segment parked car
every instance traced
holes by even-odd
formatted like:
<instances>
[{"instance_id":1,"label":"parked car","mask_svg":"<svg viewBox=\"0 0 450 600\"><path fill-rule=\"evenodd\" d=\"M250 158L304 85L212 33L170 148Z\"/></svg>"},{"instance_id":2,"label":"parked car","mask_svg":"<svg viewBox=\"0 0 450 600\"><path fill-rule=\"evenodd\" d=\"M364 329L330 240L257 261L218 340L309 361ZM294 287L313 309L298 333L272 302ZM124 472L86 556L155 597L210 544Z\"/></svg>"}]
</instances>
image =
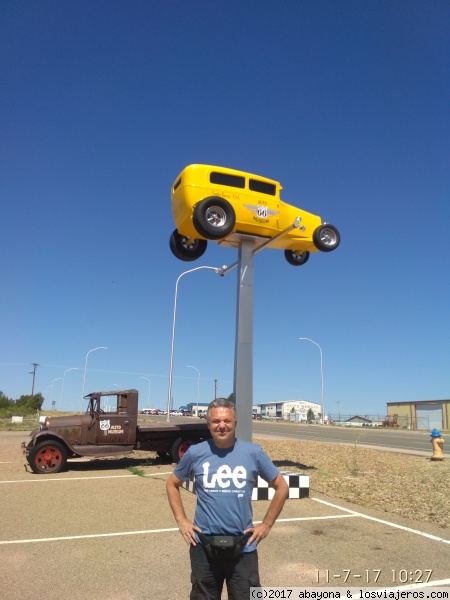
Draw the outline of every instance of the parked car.
<instances>
[{"instance_id":1,"label":"parked car","mask_svg":"<svg viewBox=\"0 0 450 600\"><path fill-rule=\"evenodd\" d=\"M170 238L170 249L179 260L192 261L201 257L206 250L208 240L217 241L221 246L236 247L238 240L236 234L246 234L261 238L261 245L270 240L270 248L283 249L287 261L292 265L297 266L305 264L311 252L330 252L339 246L340 234L333 225L322 223L321 218L280 200L281 186L279 182L260 176L228 168L201 164L194 164L186 167L176 179L172 188L172 211L176 228Z\"/></svg>"}]
</instances>

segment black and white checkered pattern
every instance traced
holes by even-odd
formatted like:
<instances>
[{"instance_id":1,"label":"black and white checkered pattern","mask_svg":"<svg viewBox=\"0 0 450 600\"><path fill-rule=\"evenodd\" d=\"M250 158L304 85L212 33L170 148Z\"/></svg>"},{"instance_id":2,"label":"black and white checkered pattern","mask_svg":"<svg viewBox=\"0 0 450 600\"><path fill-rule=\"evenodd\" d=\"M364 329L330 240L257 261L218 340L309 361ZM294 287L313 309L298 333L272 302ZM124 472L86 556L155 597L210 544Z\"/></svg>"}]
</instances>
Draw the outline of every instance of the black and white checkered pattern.
<instances>
[{"instance_id":1,"label":"black and white checkered pattern","mask_svg":"<svg viewBox=\"0 0 450 600\"><path fill-rule=\"evenodd\" d=\"M309 477L310 476L298 473L281 471L281 473L288 484L289 488L288 499L301 499L309 496ZM257 484L253 490L252 495L252 501L263 500L270 500L274 497L275 490L269 487L268 483L260 477L258 478ZM182 483L182 487L188 491L195 494L195 482L191 479Z\"/></svg>"},{"instance_id":2,"label":"black and white checkered pattern","mask_svg":"<svg viewBox=\"0 0 450 600\"><path fill-rule=\"evenodd\" d=\"M303 474L284 471L280 471L288 485L289 489L288 499L299 499L309 497L309 476ZM258 481L252 493L252 500L271 500L275 494L275 490L269 486L267 482L260 477L258 477Z\"/></svg>"}]
</instances>

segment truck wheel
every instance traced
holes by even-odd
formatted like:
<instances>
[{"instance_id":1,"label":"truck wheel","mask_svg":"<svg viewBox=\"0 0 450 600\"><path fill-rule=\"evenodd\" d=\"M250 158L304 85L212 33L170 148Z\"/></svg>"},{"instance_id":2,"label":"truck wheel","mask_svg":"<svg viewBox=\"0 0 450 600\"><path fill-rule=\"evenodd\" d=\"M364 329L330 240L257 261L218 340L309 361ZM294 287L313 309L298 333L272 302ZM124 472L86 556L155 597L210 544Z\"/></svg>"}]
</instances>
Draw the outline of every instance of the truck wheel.
<instances>
[{"instance_id":1,"label":"truck wheel","mask_svg":"<svg viewBox=\"0 0 450 600\"><path fill-rule=\"evenodd\" d=\"M323 252L329 252L335 250L339 246L340 242L340 235L337 229L332 225L327 224L323 224L315 229L313 233L313 242L317 249Z\"/></svg>"},{"instance_id":2,"label":"truck wheel","mask_svg":"<svg viewBox=\"0 0 450 600\"><path fill-rule=\"evenodd\" d=\"M175 257L186 262L190 262L196 260L202 256L206 250L208 241L200 239L191 239L181 235L175 230L170 237L169 244L171 250Z\"/></svg>"},{"instance_id":3,"label":"truck wheel","mask_svg":"<svg viewBox=\"0 0 450 600\"><path fill-rule=\"evenodd\" d=\"M165 461L171 458L171 457L170 453L161 451L159 451L158 450L157 455L162 461Z\"/></svg>"},{"instance_id":4,"label":"truck wheel","mask_svg":"<svg viewBox=\"0 0 450 600\"><path fill-rule=\"evenodd\" d=\"M192 440L183 440L182 438L178 438L175 442L172 447L171 454L173 462L178 463L181 459L190 446L195 444L196 442Z\"/></svg>"},{"instance_id":5,"label":"truck wheel","mask_svg":"<svg viewBox=\"0 0 450 600\"><path fill-rule=\"evenodd\" d=\"M204 237L211 240L217 240L225 237L232 232L236 221L235 211L229 202L222 198L218 197L208 197L195 205L193 215L193 224L198 233Z\"/></svg>"},{"instance_id":6,"label":"truck wheel","mask_svg":"<svg viewBox=\"0 0 450 600\"><path fill-rule=\"evenodd\" d=\"M65 469L67 464L67 453L65 447L57 441L50 440L39 443L30 453L28 457L28 461L33 472L37 474L47 473L45 474L57 473Z\"/></svg>"},{"instance_id":7,"label":"truck wheel","mask_svg":"<svg viewBox=\"0 0 450 600\"><path fill-rule=\"evenodd\" d=\"M293 250L285 250L285 257L287 261L290 265L297 266L303 265L308 261L310 253L308 251L300 252Z\"/></svg>"}]
</instances>

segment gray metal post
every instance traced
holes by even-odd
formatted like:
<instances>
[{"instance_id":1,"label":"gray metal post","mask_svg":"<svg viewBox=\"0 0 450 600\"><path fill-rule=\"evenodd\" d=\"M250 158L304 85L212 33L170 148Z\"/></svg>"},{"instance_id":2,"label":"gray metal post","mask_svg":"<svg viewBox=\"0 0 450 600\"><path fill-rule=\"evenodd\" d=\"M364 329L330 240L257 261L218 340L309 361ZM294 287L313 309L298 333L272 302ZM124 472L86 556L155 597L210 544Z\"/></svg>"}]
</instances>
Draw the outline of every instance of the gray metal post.
<instances>
[{"instance_id":1,"label":"gray metal post","mask_svg":"<svg viewBox=\"0 0 450 600\"><path fill-rule=\"evenodd\" d=\"M236 432L237 437L243 440L252 441L253 376L253 299L254 277L253 262L254 240L241 239L239 245L238 274L235 354L234 377L234 395L238 420Z\"/></svg>"}]
</instances>

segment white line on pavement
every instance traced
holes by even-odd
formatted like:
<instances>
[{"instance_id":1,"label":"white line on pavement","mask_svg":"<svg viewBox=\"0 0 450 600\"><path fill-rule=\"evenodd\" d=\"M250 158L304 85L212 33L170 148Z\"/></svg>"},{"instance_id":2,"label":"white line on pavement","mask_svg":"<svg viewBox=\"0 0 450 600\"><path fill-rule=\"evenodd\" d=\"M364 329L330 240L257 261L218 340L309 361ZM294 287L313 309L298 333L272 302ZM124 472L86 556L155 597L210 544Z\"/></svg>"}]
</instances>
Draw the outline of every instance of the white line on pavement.
<instances>
[{"instance_id":1,"label":"white line on pavement","mask_svg":"<svg viewBox=\"0 0 450 600\"><path fill-rule=\"evenodd\" d=\"M450 540L446 539L414 529L410 528L387 521L370 516L359 512L344 508L339 506L317 498L311 498L312 500L348 513L354 516L356 516L379 523L403 530L412 533L417 534L430 539L448 544L450 544Z\"/></svg>"},{"instance_id":2,"label":"white line on pavement","mask_svg":"<svg viewBox=\"0 0 450 600\"><path fill-rule=\"evenodd\" d=\"M47 542L62 541L77 540L99 538L133 535L137 535L178 531L180 530L177 528L167 528L163 529L122 532L99 534L94 534L48 538L42 538L18 540L0 541L0 545L35 543Z\"/></svg>"},{"instance_id":3,"label":"white line on pavement","mask_svg":"<svg viewBox=\"0 0 450 600\"><path fill-rule=\"evenodd\" d=\"M47 482L62 482L99 479L124 478L133 477L137 477L137 475L131 474L126 474L124 475L96 476L77 477L59 478L61 479L51 478L44 478L34 479L18 480L0 481L0 484L5 483L24 483ZM168 472L163 472L153 473L142 475L145 477L150 477L160 475L168 475L172 473L172 471Z\"/></svg>"}]
</instances>

